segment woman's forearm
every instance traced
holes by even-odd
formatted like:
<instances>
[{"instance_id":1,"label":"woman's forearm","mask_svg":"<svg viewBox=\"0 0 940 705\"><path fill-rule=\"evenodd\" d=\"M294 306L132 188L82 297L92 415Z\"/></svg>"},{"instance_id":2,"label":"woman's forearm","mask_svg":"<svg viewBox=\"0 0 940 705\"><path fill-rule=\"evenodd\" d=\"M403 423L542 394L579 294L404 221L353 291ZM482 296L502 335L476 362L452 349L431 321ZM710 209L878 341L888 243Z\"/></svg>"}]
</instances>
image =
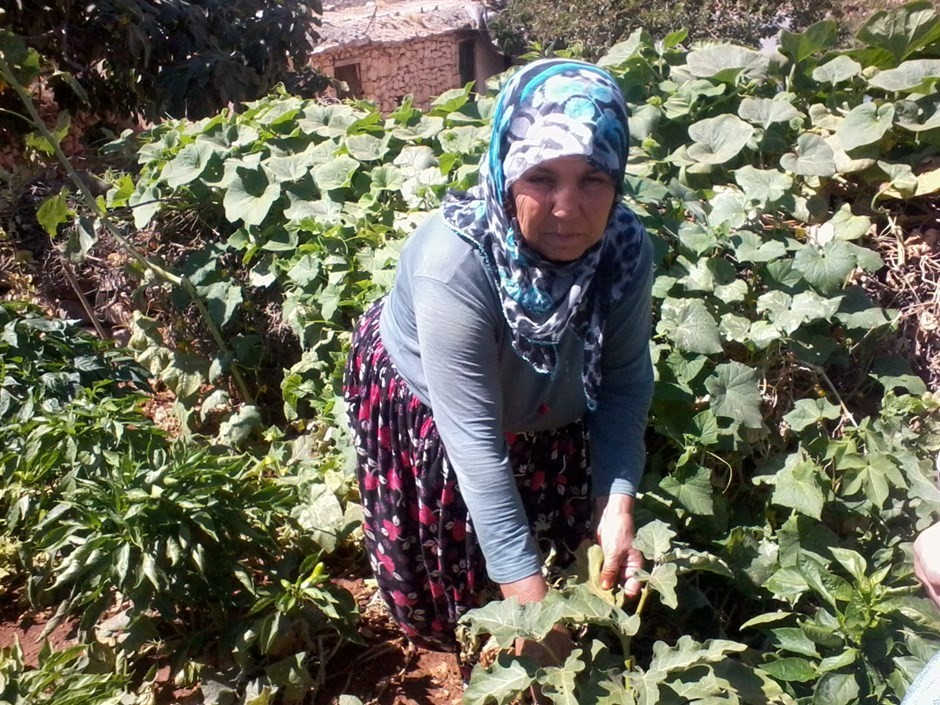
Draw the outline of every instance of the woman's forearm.
<instances>
[{"instance_id":1,"label":"woman's forearm","mask_svg":"<svg viewBox=\"0 0 940 705\"><path fill-rule=\"evenodd\" d=\"M516 597L520 604L542 601L547 593L548 589L546 582L541 574L537 574L512 582L499 585L504 598Z\"/></svg>"}]
</instances>

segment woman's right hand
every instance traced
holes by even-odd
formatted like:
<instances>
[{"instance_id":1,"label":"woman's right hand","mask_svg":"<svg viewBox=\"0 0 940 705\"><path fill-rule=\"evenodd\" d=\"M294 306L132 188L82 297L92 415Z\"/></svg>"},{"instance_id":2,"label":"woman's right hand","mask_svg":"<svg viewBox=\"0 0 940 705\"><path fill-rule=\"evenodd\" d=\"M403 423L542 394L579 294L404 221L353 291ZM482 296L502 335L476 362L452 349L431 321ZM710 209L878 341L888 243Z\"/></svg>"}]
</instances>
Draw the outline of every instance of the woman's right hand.
<instances>
[{"instance_id":1,"label":"woman's right hand","mask_svg":"<svg viewBox=\"0 0 940 705\"><path fill-rule=\"evenodd\" d=\"M930 599L940 608L940 521L921 532L914 542L914 569L917 577L923 585Z\"/></svg>"},{"instance_id":2,"label":"woman's right hand","mask_svg":"<svg viewBox=\"0 0 940 705\"><path fill-rule=\"evenodd\" d=\"M570 634L567 629L562 626L556 626L545 638L542 642L518 639L516 645L516 655L525 655L530 657L542 666L560 666L566 659L574 647ZM505 598L516 597L520 604L541 601L547 593L549 587L540 573L511 583L501 584L501 591Z\"/></svg>"}]
</instances>

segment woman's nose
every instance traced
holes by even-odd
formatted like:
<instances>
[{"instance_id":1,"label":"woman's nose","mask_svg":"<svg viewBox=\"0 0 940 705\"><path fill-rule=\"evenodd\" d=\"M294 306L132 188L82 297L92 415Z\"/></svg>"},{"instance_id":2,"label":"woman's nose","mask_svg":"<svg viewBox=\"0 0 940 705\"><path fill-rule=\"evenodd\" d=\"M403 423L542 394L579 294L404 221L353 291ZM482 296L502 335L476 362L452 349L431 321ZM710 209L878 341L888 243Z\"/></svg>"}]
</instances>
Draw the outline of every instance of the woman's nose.
<instances>
[{"instance_id":1,"label":"woman's nose","mask_svg":"<svg viewBox=\"0 0 940 705\"><path fill-rule=\"evenodd\" d=\"M578 213L580 196L576 187L571 185L560 185L555 189L552 214L558 218L566 218L575 216Z\"/></svg>"}]
</instances>

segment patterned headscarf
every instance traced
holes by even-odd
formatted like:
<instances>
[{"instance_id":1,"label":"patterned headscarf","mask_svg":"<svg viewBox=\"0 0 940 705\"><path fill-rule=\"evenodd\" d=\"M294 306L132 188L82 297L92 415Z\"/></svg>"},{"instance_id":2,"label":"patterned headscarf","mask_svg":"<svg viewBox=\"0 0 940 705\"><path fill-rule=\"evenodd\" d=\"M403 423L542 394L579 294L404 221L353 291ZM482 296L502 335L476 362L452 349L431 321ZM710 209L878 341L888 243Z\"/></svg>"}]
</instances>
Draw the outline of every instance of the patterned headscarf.
<instances>
[{"instance_id":1,"label":"patterned headscarf","mask_svg":"<svg viewBox=\"0 0 940 705\"><path fill-rule=\"evenodd\" d=\"M523 240L518 222L512 214L510 188L527 170L547 160L565 156L582 155L595 168L609 174L621 195L628 149L627 109L618 85L606 72L591 64L571 60L549 59L533 62L516 72L500 91L493 119L493 131L489 149L481 161L480 184L468 192L449 192L442 205L443 217L455 232L478 249L500 295L503 313L510 327L514 349L539 372L554 375L557 367L557 346L565 330L570 326L583 342L585 350L582 375L588 408L594 410L600 379L600 362L605 318L608 308L622 299L634 281L644 230L634 213L618 202L611 213L602 240L573 262L557 263L543 258Z\"/></svg>"}]
</instances>

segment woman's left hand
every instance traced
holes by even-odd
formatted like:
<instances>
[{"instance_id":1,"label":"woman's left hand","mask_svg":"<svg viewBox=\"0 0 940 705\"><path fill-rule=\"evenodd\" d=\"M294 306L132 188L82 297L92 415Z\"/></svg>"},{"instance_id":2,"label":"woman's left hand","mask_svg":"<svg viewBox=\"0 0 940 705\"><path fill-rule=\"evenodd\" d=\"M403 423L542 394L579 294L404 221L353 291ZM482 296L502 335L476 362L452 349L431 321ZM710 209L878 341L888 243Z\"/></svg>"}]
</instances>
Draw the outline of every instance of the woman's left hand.
<instances>
[{"instance_id":1,"label":"woman's left hand","mask_svg":"<svg viewBox=\"0 0 940 705\"><path fill-rule=\"evenodd\" d=\"M641 584L634 576L636 571L642 567L643 563L642 555L633 545L635 530L633 519L633 510L634 498L628 495L616 494L607 497L600 497L595 499L595 513L596 541L603 551L604 561L601 574L601 587L605 589L613 589L616 584L622 582L627 597L635 597L640 593Z\"/></svg>"}]
</instances>

